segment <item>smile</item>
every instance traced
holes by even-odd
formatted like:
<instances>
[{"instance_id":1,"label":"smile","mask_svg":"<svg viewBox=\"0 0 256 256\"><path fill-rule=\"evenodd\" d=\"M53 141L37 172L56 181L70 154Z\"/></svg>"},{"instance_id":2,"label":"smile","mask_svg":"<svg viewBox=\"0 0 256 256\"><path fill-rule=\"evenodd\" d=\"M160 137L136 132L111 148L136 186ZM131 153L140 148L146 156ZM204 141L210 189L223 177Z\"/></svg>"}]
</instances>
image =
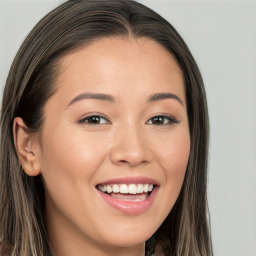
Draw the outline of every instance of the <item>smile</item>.
<instances>
[{"instance_id":1,"label":"smile","mask_svg":"<svg viewBox=\"0 0 256 256\"><path fill-rule=\"evenodd\" d=\"M108 185L100 185L97 187L100 191L105 193L109 195L114 198L125 201L131 201L136 202L146 200L152 191L155 185L151 184L110 184Z\"/></svg>"},{"instance_id":2,"label":"smile","mask_svg":"<svg viewBox=\"0 0 256 256\"><path fill-rule=\"evenodd\" d=\"M137 194L151 192L153 189L154 185L152 184L110 184L108 185L99 185L98 188L100 191L105 192L109 194L113 193L130 194Z\"/></svg>"},{"instance_id":3,"label":"smile","mask_svg":"<svg viewBox=\"0 0 256 256\"><path fill-rule=\"evenodd\" d=\"M126 214L130 215L134 215L141 214L147 211L152 205L156 196L159 186L154 183L150 182L134 181L135 182L130 181L129 183L124 183L119 180L116 182L111 182L97 185L96 187L104 201L108 203L112 207Z\"/></svg>"}]
</instances>

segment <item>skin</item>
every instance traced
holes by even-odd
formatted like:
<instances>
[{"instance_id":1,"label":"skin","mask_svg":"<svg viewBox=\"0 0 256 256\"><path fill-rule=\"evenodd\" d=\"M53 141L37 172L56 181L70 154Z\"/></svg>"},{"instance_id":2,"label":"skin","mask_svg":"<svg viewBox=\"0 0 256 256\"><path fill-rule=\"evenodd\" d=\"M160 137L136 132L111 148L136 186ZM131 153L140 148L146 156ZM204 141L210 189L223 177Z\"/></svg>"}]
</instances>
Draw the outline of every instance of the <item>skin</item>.
<instances>
[{"instance_id":1,"label":"skin","mask_svg":"<svg viewBox=\"0 0 256 256\"><path fill-rule=\"evenodd\" d=\"M183 77L180 69L172 55L157 43L147 38L134 39L114 37L98 40L63 57L60 62L60 71L56 81L56 93L49 99L44 107L44 122L39 135L26 134L25 125L20 117L14 120L14 134L17 151L24 170L29 175L34 176L41 173L46 192L46 215L47 227L51 244L57 256L88 255L102 256L111 255L144 256L145 242L158 228L172 209L180 191L186 170L190 147L190 139ZM125 214L107 204L100 196L96 186L106 180L119 177L148 177L158 181L159 189L152 205L146 212L136 215ZM116 102L95 99L83 99L71 103L73 99L83 93L104 93L112 96ZM173 93L183 102L173 98L164 99L148 102L148 98L155 93ZM165 117L164 123L157 124L152 122L152 118L161 115L172 115L179 123L171 122ZM103 116L100 124L92 125L85 118L92 115Z\"/></svg>"}]
</instances>

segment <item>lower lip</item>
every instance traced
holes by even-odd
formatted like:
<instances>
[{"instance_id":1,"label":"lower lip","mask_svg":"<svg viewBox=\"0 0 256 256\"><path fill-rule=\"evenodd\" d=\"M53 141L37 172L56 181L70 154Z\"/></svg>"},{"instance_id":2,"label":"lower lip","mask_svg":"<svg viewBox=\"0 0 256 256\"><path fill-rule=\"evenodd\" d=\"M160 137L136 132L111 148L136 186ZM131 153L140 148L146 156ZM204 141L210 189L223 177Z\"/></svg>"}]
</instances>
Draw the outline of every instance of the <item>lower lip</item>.
<instances>
[{"instance_id":1,"label":"lower lip","mask_svg":"<svg viewBox=\"0 0 256 256\"><path fill-rule=\"evenodd\" d=\"M99 193L104 200L112 207L125 214L130 215L139 215L144 213L150 209L150 208L153 204L155 200L157 192L158 192L158 187L155 187L151 193L145 200L141 201L123 201L112 197L100 191L99 192Z\"/></svg>"}]
</instances>

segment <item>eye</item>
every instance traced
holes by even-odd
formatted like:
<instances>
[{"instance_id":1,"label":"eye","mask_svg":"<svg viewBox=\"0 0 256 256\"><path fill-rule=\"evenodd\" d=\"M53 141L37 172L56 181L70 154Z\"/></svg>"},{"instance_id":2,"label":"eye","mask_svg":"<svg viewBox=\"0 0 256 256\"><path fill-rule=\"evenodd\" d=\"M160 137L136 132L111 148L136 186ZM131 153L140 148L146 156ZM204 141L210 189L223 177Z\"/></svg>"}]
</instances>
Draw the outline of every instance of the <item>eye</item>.
<instances>
[{"instance_id":1,"label":"eye","mask_svg":"<svg viewBox=\"0 0 256 256\"><path fill-rule=\"evenodd\" d=\"M159 116L155 116L148 120L146 123L152 125L170 125L174 123L179 123L179 121L173 117L172 116L162 115L157 115Z\"/></svg>"},{"instance_id":2,"label":"eye","mask_svg":"<svg viewBox=\"0 0 256 256\"><path fill-rule=\"evenodd\" d=\"M106 118L102 116L98 115L93 115L83 118L81 120L77 121L82 124L97 125L110 124L110 121Z\"/></svg>"}]
</instances>

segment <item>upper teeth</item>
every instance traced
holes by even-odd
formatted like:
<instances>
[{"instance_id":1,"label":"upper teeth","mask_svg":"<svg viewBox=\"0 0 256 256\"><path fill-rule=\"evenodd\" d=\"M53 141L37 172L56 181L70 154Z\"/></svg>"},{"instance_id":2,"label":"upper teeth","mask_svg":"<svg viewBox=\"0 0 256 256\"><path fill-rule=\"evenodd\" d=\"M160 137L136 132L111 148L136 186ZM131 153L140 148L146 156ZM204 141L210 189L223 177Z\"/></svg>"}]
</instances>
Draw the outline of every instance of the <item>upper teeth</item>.
<instances>
[{"instance_id":1,"label":"upper teeth","mask_svg":"<svg viewBox=\"0 0 256 256\"><path fill-rule=\"evenodd\" d=\"M153 189L153 184L111 184L107 185L99 185L98 188L100 191L110 193L115 193L130 194L134 194L141 193L146 192L144 193L151 192Z\"/></svg>"}]
</instances>

